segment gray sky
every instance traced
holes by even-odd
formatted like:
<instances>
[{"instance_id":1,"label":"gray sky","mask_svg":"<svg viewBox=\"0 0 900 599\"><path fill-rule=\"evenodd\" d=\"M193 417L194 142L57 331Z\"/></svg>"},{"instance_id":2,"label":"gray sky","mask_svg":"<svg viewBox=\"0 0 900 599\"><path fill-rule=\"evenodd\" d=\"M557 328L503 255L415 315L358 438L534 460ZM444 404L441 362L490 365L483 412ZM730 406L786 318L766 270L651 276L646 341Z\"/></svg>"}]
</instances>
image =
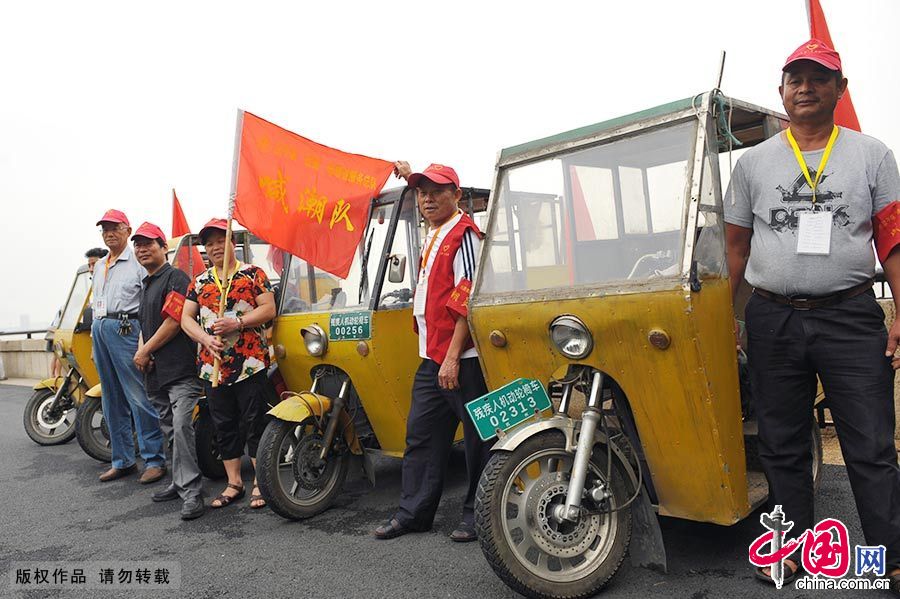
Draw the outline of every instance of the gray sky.
<instances>
[{"instance_id":1,"label":"gray sky","mask_svg":"<svg viewBox=\"0 0 900 599\"><path fill-rule=\"evenodd\" d=\"M10 251L0 265L0 326L18 326L24 314L36 325L47 324L64 298L85 249L102 244L94 223L108 207L125 210L134 227L147 219L171 230L171 187L175 188L194 231L212 216L225 214L230 183L236 108L241 107L323 144L388 160L407 159L418 169L433 161L454 165L464 184L489 187L498 149L696 94L714 86L721 50L728 51L723 90L737 98L781 110L777 89L781 65L788 54L809 37L803 0L572 2L275 2L84 2L7 2L0 23L0 208L0 229ZM900 150L900 122L895 111L900 92L895 36L900 17L900 2L892 0L821 0L844 67L863 130Z\"/></svg>"}]
</instances>

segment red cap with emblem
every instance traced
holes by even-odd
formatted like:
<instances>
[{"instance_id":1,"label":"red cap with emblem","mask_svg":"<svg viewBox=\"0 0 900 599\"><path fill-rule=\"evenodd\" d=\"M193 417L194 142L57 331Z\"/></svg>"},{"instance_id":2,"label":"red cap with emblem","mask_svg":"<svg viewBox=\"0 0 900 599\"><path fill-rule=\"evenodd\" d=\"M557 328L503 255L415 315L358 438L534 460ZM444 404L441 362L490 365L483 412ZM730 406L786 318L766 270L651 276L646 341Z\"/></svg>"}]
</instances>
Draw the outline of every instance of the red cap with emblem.
<instances>
[{"instance_id":1,"label":"red cap with emblem","mask_svg":"<svg viewBox=\"0 0 900 599\"><path fill-rule=\"evenodd\" d=\"M803 44L792 53L788 58L782 70L787 70L792 63L801 60L809 60L817 63L833 71L842 71L841 61L839 53L820 40L816 39L812 39Z\"/></svg>"},{"instance_id":2,"label":"red cap with emblem","mask_svg":"<svg viewBox=\"0 0 900 599\"><path fill-rule=\"evenodd\" d=\"M220 218L213 218L204 225L200 230L198 234L201 243L205 243L206 235L213 230L220 230L224 232L227 231L227 220Z\"/></svg>"},{"instance_id":3,"label":"red cap with emblem","mask_svg":"<svg viewBox=\"0 0 900 599\"><path fill-rule=\"evenodd\" d=\"M131 238L132 242L136 237L141 237L149 239L160 239L164 243L168 240L161 228L154 224L147 222L143 222L137 229Z\"/></svg>"},{"instance_id":4,"label":"red cap with emblem","mask_svg":"<svg viewBox=\"0 0 900 599\"><path fill-rule=\"evenodd\" d=\"M459 188L459 177L453 168L448 166L437 164L430 164L423 172L410 175L408 182L409 187L416 187L420 181L423 176L438 185L453 184Z\"/></svg>"},{"instance_id":5,"label":"red cap with emblem","mask_svg":"<svg viewBox=\"0 0 900 599\"><path fill-rule=\"evenodd\" d=\"M121 223L130 227L130 223L125 214L121 211L113 209L109 209L104 214L100 220L95 224L99 226L104 222Z\"/></svg>"}]
</instances>

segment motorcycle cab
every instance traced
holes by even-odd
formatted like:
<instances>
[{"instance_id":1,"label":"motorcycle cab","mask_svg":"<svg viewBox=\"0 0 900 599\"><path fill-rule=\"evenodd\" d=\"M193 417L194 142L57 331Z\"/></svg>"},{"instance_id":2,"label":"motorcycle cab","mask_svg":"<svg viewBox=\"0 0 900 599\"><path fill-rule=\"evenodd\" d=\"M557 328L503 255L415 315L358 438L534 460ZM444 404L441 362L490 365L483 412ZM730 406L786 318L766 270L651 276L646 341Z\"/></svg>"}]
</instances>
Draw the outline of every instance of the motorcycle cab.
<instances>
[{"instance_id":1,"label":"motorcycle cab","mask_svg":"<svg viewBox=\"0 0 900 599\"><path fill-rule=\"evenodd\" d=\"M99 386L99 376L91 358L91 341L90 337L91 315L89 300L91 285L91 277L87 264L77 270L57 326L52 332L52 351L61 362L65 373L62 377L44 379L34 386L34 392L25 408L24 419L25 429L31 439L42 445L54 445L66 443L76 435L75 423L77 407L83 403L86 396L93 388Z\"/></svg>"},{"instance_id":2,"label":"motorcycle cab","mask_svg":"<svg viewBox=\"0 0 900 599\"><path fill-rule=\"evenodd\" d=\"M288 388L292 390L269 414L273 417L263 434L257 456L257 478L261 492L273 511L290 520L310 517L328 508L339 494L353 456L361 457L366 474L374 485L373 454L402 457L414 375L420 361L412 313L421 241L425 233L412 189L399 188L383 192L370 202L365 230L353 260L349 275L344 280L321 270L295 256L285 256L278 315L274 329L274 350ZM464 188L460 208L476 215L485 213L488 191Z\"/></svg>"},{"instance_id":3,"label":"motorcycle cab","mask_svg":"<svg viewBox=\"0 0 900 599\"><path fill-rule=\"evenodd\" d=\"M712 92L503 150L499 155L480 266L469 307L469 322L489 388L498 390L468 408L485 439L496 436L492 457L483 473L476 505L476 526L482 549L495 572L514 590L531 597L584 597L596 593L615 573L628 550L634 563L665 569L665 554L656 514L728 526L745 518L767 498L767 483L755 456L756 424L742 387L725 253L723 211L732 150L742 151L783 130L788 120L777 113ZM814 477L822 457L817 428L813 429ZM546 403L521 400L535 397L547 391Z\"/></svg>"}]
</instances>

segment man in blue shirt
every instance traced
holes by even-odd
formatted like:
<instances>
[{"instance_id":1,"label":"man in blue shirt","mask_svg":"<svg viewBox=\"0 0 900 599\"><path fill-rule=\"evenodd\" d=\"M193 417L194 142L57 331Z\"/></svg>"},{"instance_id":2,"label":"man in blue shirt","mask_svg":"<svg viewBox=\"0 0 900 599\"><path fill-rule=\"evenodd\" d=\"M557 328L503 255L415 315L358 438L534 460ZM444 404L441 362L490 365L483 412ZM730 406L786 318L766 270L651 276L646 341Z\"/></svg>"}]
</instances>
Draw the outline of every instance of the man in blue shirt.
<instances>
[{"instance_id":1,"label":"man in blue shirt","mask_svg":"<svg viewBox=\"0 0 900 599\"><path fill-rule=\"evenodd\" d=\"M148 273L139 263L127 241L132 232L126 215L119 210L108 210L96 224L101 227L104 242L110 251L109 255L95 265L92 287L93 322L91 331L93 358L101 380L103 413L109 432L112 457L111 468L99 476L104 483L136 472L132 427L133 420L145 469L140 479L140 483L147 484L160 480L166 472L163 435L160 428L158 412L149 401L143 383L142 376L133 362L133 357L137 351L140 332L138 313L142 280Z\"/></svg>"}]
</instances>

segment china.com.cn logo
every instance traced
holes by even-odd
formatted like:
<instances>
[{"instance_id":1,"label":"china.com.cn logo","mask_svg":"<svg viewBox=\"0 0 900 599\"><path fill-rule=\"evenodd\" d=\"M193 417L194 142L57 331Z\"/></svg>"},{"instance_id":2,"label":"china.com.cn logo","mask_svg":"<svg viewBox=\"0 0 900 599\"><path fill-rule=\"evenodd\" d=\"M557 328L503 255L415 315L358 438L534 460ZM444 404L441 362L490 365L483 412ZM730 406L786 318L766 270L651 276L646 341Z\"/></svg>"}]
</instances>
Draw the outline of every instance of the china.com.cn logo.
<instances>
[{"instance_id":1,"label":"china.com.cn logo","mask_svg":"<svg viewBox=\"0 0 900 599\"><path fill-rule=\"evenodd\" d=\"M788 541L784 536L793 528L793 522L787 520L779 504L771 513L761 515L760 522L767 531L755 539L749 548L749 561L756 567L770 567L775 586L780 589L783 583L783 562L799 549L801 553L800 563L805 572L814 577L820 576L833 579L845 577L850 570L850 545L847 527L839 519L827 518ZM870 572L883 577L886 569L885 547L855 545L855 575L858 577Z\"/></svg>"}]
</instances>

